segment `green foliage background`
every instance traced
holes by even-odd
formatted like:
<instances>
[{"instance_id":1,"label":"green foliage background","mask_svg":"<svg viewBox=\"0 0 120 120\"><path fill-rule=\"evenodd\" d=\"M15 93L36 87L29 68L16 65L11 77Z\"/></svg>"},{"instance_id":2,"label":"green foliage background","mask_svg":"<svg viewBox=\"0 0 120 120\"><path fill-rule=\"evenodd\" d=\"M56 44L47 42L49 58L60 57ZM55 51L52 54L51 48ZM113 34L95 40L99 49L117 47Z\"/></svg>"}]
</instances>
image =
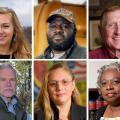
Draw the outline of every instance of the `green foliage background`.
<instances>
[{"instance_id":1,"label":"green foliage background","mask_svg":"<svg viewBox=\"0 0 120 120\"><path fill-rule=\"evenodd\" d=\"M16 94L20 100L21 102L29 113L33 112L32 111L32 100L31 102L32 96L32 91L31 93L32 89L31 85L32 87L31 80L31 63L32 65L31 61L15 61L11 60L13 61L0 61L0 64L7 63L11 64L16 70L18 74L17 83L17 87Z\"/></svg>"}]
</instances>

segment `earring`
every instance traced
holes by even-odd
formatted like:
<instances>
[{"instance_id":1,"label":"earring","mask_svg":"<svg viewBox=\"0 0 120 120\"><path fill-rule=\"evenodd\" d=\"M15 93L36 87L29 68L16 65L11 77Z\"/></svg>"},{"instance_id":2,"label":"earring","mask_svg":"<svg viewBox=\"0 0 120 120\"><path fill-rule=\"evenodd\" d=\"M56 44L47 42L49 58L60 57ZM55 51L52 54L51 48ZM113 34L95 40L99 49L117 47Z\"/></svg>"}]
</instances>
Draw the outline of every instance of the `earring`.
<instances>
[{"instance_id":1,"label":"earring","mask_svg":"<svg viewBox=\"0 0 120 120\"><path fill-rule=\"evenodd\" d=\"M16 35L14 33L12 40L14 42L16 42Z\"/></svg>"}]
</instances>

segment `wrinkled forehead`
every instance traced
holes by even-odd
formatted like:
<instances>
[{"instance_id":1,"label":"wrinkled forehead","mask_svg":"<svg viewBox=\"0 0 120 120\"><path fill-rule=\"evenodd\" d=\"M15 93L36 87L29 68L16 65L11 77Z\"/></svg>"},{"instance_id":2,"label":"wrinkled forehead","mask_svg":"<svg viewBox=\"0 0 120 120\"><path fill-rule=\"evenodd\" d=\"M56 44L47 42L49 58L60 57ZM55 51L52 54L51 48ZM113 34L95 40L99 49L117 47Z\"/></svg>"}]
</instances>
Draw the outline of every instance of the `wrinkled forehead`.
<instances>
[{"instance_id":1,"label":"wrinkled forehead","mask_svg":"<svg viewBox=\"0 0 120 120\"><path fill-rule=\"evenodd\" d=\"M15 70L10 68L1 68L0 71L0 76L3 75L1 76L5 75L3 76L10 75L11 75L15 77L16 79L17 75L17 74ZM6 73L10 72L9 73L9 74Z\"/></svg>"},{"instance_id":2,"label":"wrinkled forehead","mask_svg":"<svg viewBox=\"0 0 120 120\"><path fill-rule=\"evenodd\" d=\"M101 24L104 25L105 25L110 22L115 21L120 21L120 9L116 9L114 10L106 11L103 15L101 19Z\"/></svg>"}]
</instances>

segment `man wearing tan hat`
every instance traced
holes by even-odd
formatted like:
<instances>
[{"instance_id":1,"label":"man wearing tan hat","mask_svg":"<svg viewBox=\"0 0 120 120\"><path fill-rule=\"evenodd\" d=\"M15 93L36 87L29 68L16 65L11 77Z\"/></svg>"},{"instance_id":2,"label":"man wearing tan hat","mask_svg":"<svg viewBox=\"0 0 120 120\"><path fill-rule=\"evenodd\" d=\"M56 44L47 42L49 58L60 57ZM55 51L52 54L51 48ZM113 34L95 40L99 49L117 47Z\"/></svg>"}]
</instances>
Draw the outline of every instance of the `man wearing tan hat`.
<instances>
[{"instance_id":1,"label":"man wearing tan hat","mask_svg":"<svg viewBox=\"0 0 120 120\"><path fill-rule=\"evenodd\" d=\"M85 59L86 57L86 49L78 46L75 39L76 31L75 20L72 12L67 10L63 8L61 8L55 11L51 12L47 19L48 26L47 27L47 38L49 46L48 47L44 52L44 55L39 56L38 58L45 59Z\"/></svg>"}]
</instances>

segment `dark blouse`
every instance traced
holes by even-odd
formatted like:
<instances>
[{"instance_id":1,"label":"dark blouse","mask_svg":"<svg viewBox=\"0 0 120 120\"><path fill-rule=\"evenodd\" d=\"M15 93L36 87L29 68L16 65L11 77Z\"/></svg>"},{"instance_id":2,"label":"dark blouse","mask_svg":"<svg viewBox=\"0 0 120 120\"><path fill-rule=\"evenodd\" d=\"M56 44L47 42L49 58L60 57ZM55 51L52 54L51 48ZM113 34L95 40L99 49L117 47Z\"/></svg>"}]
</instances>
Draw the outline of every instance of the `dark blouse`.
<instances>
[{"instance_id":1,"label":"dark blouse","mask_svg":"<svg viewBox=\"0 0 120 120\"><path fill-rule=\"evenodd\" d=\"M72 102L70 113L70 116L71 120L86 120L86 108L83 107L78 105L74 105ZM44 114L42 109L40 108L39 110L34 113L34 120L46 120L44 118ZM52 108L54 112L54 120L59 120L59 113L57 108L53 105L52 104Z\"/></svg>"},{"instance_id":2,"label":"dark blouse","mask_svg":"<svg viewBox=\"0 0 120 120\"><path fill-rule=\"evenodd\" d=\"M105 111L107 107L108 106L103 106L105 107L102 107L96 111L95 115L94 116L94 120L100 120L101 117L103 117Z\"/></svg>"},{"instance_id":3,"label":"dark blouse","mask_svg":"<svg viewBox=\"0 0 120 120\"><path fill-rule=\"evenodd\" d=\"M10 59L11 56L9 55L0 55L0 59ZM13 54L11 59L15 59L14 55Z\"/></svg>"}]
</instances>

